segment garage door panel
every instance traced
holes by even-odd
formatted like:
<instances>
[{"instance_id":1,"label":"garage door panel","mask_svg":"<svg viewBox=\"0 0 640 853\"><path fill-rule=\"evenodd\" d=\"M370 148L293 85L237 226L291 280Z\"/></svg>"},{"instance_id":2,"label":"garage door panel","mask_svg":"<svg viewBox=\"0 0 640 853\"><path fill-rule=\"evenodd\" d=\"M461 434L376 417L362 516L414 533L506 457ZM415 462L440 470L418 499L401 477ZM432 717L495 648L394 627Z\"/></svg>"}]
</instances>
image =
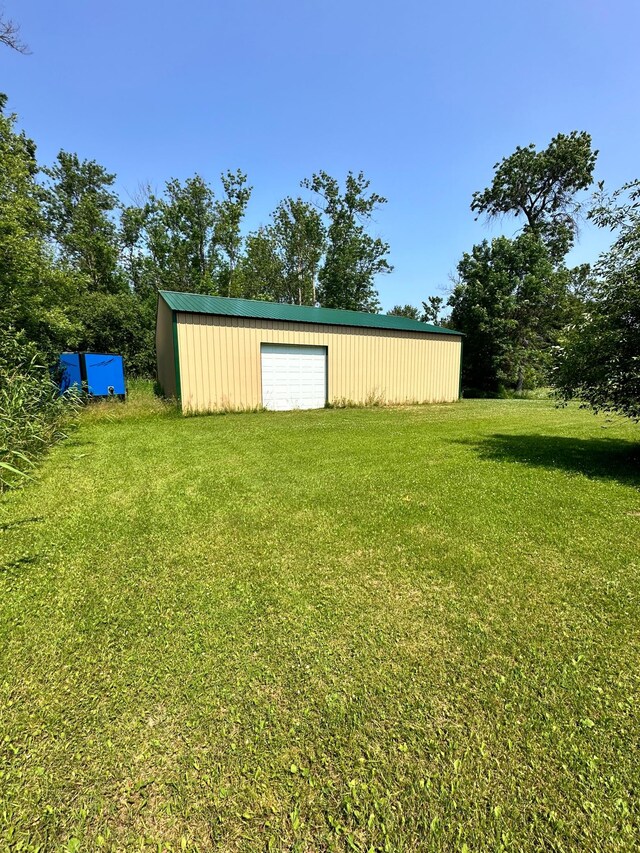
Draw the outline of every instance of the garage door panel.
<instances>
[{"instance_id":1,"label":"garage door panel","mask_svg":"<svg viewBox=\"0 0 640 853\"><path fill-rule=\"evenodd\" d=\"M263 405L268 409L280 410L321 408L325 405L327 397L326 386L326 376L327 352L325 347L321 347L275 344L261 344L261 352Z\"/></svg>"}]
</instances>

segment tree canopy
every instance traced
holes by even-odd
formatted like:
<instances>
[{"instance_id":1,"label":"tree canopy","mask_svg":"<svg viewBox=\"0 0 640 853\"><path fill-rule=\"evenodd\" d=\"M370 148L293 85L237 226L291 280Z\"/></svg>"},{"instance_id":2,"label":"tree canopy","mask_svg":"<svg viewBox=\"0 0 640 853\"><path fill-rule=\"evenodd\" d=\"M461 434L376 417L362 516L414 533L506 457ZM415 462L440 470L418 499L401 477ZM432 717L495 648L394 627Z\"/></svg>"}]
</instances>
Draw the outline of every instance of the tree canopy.
<instances>
[{"instance_id":1,"label":"tree canopy","mask_svg":"<svg viewBox=\"0 0 640 853\"><path fill-rule=\"evenodd\" d=\"M79 331L78 319L67 309L74 288L67 276L57 266L48 241L48 228L41 204L41 189L37 182L38 170L35 145L26 135L16 129L16 116L3 114L6 98L0 97L0 325L4 330L11 326L24 331L29 340L36 342L41 352L50 355L63 345L74 345Z\"/></svg>"},{"instance_id":2,"label":"tree canopy","mask_svg":"<svg viewBox=\"0 0 640 853\"><path fill-rule=\"evenodd\" d=\"M554 383L562 400L576 399L596 411L616 412L640 421L640 181L635 180L608 195L601 184L590 216L596 224L613 231L616 236L610 249L601 255L595 267L595 280L578 319L565 330L560 342Z\"/></svg>"},{"instance_id":3,"label":"tree canopy","mask_svg":"<svg viewBox=\"0 0 640 853\"><path fill-rule=\"evenodd\" d=\"M575 131L555 136L544 150L537 151L535 145L520 147L496 164L493 181L485 190L473 194L471 210L492 218L509 215L524 219L524 226L514 238L503 236L474 246L470 253L465 253L458 265L458 277L448 302L451 326L466 333L463 367L463 385L482 393L495 393L503 389L521 390L548 382L553 362L553 353L563 329L576 315L581 303L581 289L589 278L589 268L569 269L564 262L575 238L582 204L578 194L592 185L596 156L589 133Z\"/></svg>"},{"instance_id":4,"label":"tree canopy","mask_svg":"<svg viewBox=\"0 0 640 853\"><path fill-rule=\"evenodd\" d=\"M108 293L122 292L127 286L119 271L120 247L114 214L120 207L118 196L111 190L116 178L94 161L81 161L76 154L60 151L53 166L42 170L48 179L43 192L44 205L43 210L50 236L53 240L65 268L73 270L90 290Z\"/></svg>"},{"instance_id":5,"label":"tree canopy","mask_svg":"<svg viewBox=\"0 0 640 853\"><path fill-rule=\"evenodd\" d=\"M21 333L52 363L61 350L79 348L123 352L131 373L152 374L155 368L154 333L157 292L159 288L369 311L379 311L376 277L391 272L388 244L375 233L375 215L386 203L362 172L348 172L343 181L321 170L300 182L308 196L286 196L263 223L248 233L244 225L253 190L242 170L225 170L215 187L201 175L167 180L158 192L143 186L133 203L123 204L116 189L116 176L100 163L63 150L50 166L39 165L35 143L17 127L17 116L6 113L6 96L0 95L0 323ZM520 390L553 380L563 401L576 398L597 410L615 411L639 418L640 300L640 185L635 181L608 195L601 184L587 216L614 234L613 244L594 266L569 267L564 262L585 205L580 194L591 185L597 155L588 133L575 131L555 136L544 150L522 146L496 164L492 185L472 196L472 211L492 217L511 215L525 221L518 235L485 240L463 254L447 305L451 315L442 321L443 298L431 296L419 307L397 304L390 313L449 326L466 333L462 380L466 390L492 394L505 389Z\"/></svg>"},{"instance_id":6,"label":"tree canopy","mask_svg":"<svg viewBox=\"0 0 640 853\"><path fill-rule=\"evenodd\" d=\"M411 304L406 304L404 305L395 305L388 313L389 315L394 316L406 317L406 318L420 321L420 310Z\"/></svg>"},{"instance_id":7,"label":"tree canopy","mask_svg":"<svg viewBox=\"0 0 640 853\"><path fill-rule=\"evenodd\" d=\"M452 308L449 322L453 328L466 333L462 383L468 388L483 392L497 392L502 386L518 390L538 384L551 364L551 351L558 333L566 320L570 304L567 291L568 275L566 270L556 270L544 244L531 233L524 233L515 239L500 237L475 245L470 253L465 253L458 265L458 279L449 301Z\"/></svg>"},{"instance_id":8,"label":"tree canopy","mask_svg":"<svg viewBox=\"0 0 640 853\"><path fill-rule=\"evenodd\" d=\"M282 301L292 302L302 305L314 305L318 299L318 274L322 257L326 248L326 229L319 211L312 205L299 197L295 199L288 197L281 202L273 213L273 225L271 231L281 264L283 288Z\"/></svg>"},{"instance_id":9,"label":"tree canopy","mask_svg":"<svg viewBox=\"0 0 640 853\"><path fill-rule=\"evenodd\" d=\"M334 307L378 310L375 276L390 270L387 243L369 233L373 213L386 199L372 191L363 173L347 174L344 184L324 171L301 183L310 192L307 198L287 196L277 206L267 221L248 234L243 226L253 190L242 170L224 170L216 188L199 173L185 179L169 178L158 192L142 186L133 202L124 204L116 191L116 176L103 165L68 151L60 151L52 164L42 167L37 161L35 144L16 128L17 117L3 113L7 97L0 95L0 320L21 330L53 361L60 350L78 348L123 352L130 372L152 374L155 368L154 333L157 290L164 289Z\"/></svg>"},{"instance_id":10,"label":"tree canopy","mask_svg":"<svg viewBox=\"0 0 640 853\"><path fill-rule=\"evenodd\" d=\"M393 267L388 263L389 245L380 238L371 236L365 229L371 222L375 210L386 203L386 199L377 193L369 191L370 183L361 172L347 174L344 189L340 188L339 182L322 170L301 183L319 198L318 204L328 220L326 254L324 263L319 273L319 300L326 307L366 311L379 311L378 297L374 284L376 275L392 272Z\"/></svg>"},{"instance_id":11,"label":"tree canopy","mask_svg":"<svg viewBox=\"0 0 640 853\"><path fill-rule=\"evenodd\" d=\"M577 228L580 206L575 195L591 186L598 152L593 150L591 136L586 132L573 131L568 134L557 134L545 150L538 151L533 143L525 147L518 146L514 152L494 166L494 177L490 186L473 194L471 209L479 215L486 214L491 218L509 214L526 219L525 228L546 242L555 261L561 260L572 246Z\"/></svg>"}]
</instances>

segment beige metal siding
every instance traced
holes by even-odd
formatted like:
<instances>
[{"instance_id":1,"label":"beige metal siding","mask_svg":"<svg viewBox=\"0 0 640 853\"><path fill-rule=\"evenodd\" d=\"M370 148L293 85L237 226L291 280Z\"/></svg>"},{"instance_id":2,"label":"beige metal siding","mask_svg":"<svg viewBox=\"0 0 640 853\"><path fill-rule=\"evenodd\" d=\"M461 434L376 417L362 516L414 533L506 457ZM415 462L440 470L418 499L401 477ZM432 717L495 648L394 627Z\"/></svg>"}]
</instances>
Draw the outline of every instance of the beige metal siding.
<instances>
[{"instance_id":1,"label":"beige metal siding","mask_svg":"<svg viewBox=\"0 0 640 853\"><path fill-rule=\"evenodd\" d=\"M260 343L273 343L326 346L328 350L328 400L364 403L376 400L386 403L425 402L448 402L458 399L461 349L461 340L459 336L314 324L307 324L177 312L182 405L185 411L208 411L255 408L262 405Z\"/></svg>"},{"instance_id":2,"label":"beige metal siding","mask_svg":"<svg viewBox=\"0 0 640 853\"><path fill-rule=\"evenodd\" d=\"M156 345L158 381L166 397L176 397L176 383L173 338L172 311L163 299L159 297L158 304L156 331Z\"/></svg>"}]
</instances>

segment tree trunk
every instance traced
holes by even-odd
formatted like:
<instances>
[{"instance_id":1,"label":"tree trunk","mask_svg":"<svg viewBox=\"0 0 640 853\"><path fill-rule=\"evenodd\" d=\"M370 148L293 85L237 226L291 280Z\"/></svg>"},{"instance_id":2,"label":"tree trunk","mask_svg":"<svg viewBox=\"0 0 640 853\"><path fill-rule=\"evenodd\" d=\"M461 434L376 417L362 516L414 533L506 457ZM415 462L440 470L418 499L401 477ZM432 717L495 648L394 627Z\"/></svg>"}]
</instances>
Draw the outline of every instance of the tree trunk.
<instances>
[{"instance_id":1,"label":"tree trunk","mask_svg":"<svg viewBox=\"0 0 640 853\"><path fill-rule=\"evenodd\" d=\"M235 266L235 256L233 253L229 253L229 268L228 291L227 296L232 298L232 288Z\"/></svg>"}]
</instances>

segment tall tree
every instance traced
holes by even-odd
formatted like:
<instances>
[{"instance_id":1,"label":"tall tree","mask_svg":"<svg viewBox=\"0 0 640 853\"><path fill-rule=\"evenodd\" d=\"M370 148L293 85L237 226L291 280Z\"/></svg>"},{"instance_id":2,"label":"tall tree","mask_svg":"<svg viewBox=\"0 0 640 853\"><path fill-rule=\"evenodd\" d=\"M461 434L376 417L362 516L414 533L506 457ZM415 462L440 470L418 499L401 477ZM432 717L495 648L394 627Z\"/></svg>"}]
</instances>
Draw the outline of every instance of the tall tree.
<instances>
[{"instance_id":1,"label":"tall tree","mask_svg":"<svg viewBox=\"0 0 640 853\"><path fill-rule=\"evenodd\" d=\"M156 288L201 293L216 293L214 278L215 258L212 247L216 220L214 193L204 179L197 174L183 182L173 178L167 182L162 197L149 192L147 203L136 212L127 212L126 222L129 227L128 237L140 240L140 232L136 230L139 225L145 231L146 248L152 261L151 270L146 270L143 262L143 270L152 276Z\"/></svg>"},{"instance_id":2,"label":"tall tree","mask_svg":"<svg viewBox=\"0 0 640 853\"><path fill-rule=\"evenodd\" d=\"M316 208L299 198L294 199L287 197L279 204L274 213L272 232L278 247L284 279L285 291L282 295L283 301L292 302L302 305L314 305L317 300L317 278L319 266L325 247L326 233L321 216Z\"/></svg>"},{"instance_id":3,"label":"tall tree","mask_svg":"<svg viewBox=\"0 0 640 853\"><path fill-rule=\"evenodd\" d=\"M37 183L38 170L35 144L23 133L16 130L17 116L3 113L8 99L0 93L0 328L6 329L11 325L23 331L42 353L52 356L61 346L75 341L80 326L70 307L73 289L69 277L62 271L55 268L52 255L46 243L47 225L40 208L40 188Z\"/></svg>"},{"instance_id":4,"label":"tall tree","mask_svg":"<svg viewBox=\"0 0 640 853\"><path fill-rule=\"evenodd\" d=\"M236 283L244 298L257 299L269 301L287 301L287 283L282 261L277 242L272 227L262 227L258 231L248 235L246 242L246 251L240 260L236 273L237 277Z\"/></svg>"},{"instance_id":5,"label":"tall tree","mask_svg":"<svg viewBox=\"0 0 640 853\"><path fill-rule=\"evenodd\" d=\"M240 169L235 172L229 171L221 175L224 197L215 202L215 218L213 234L213 241L216 251L222 254L219 258L218 285L221 296L240 296L235 279L235 273L242 246L241 224L253 189L247 185L247 176Z\"/></svg>"},{"instance_id":6,"label":"tall tree","mask_svg":"<svg viewBox=\"0 0 640 853\"><path fill-rule=\"evenodd\" d=\"M111 347L116 346L117 340L115 336L119 325L124 325L124 334L118 350L127 354L127 368L131 373L150 376L155 374L155 324L157 309L157 291L159 286L166 286L162 274L149 250L147 228L150 211L150 195L143 192L137 204L122 209L120 220L120 237L122 249L121 262L130 290L130 300L120 300L111 306L104 299L87 322L89 334L107 344L111 337L116 341Z\"/></svg>"},{"instance_id":7,"label":"tall tree","mask_svg":"<svg viewBox=\"0 0 640 853\"><path fill-rule=\"evenodd\" d=\"M531 233L524 233L512 241L503 236L474 246L471 253L465 253L458 266L459 279L449 299L451 327L466 334L463 356L463 383L466 388L495 393L502 386L521 390L527 384L537 384L550 366L552 348L567 317L567 271L556 269L544 244Z\"/></svg>"},{"instance_id":8,"label":"tall tree","mask_svg":"<svg viewBox=\"0 0 640 853\"><path fill-rule=\"evenodd\" d=\"M518 146L514 153L495 164L494 179L489 187L473 194L471 209L479 215L486 214L491 218L507 215L525 218L525 228L546 243L554 260L560 261L572 246L576 232L579 208L575 195L591 186L598 152L592 150L591 137L587 132L573 131L569 134L557 134L545 150L537 151L534 144L524 147Z\"/></svg>"},{"instance_id":9,"label":"tall tree","mask_svg":"<svg viewBox=\"0 0 640 853\"><path fill-rule=\"evenodd\" d=\"M393 269L387 259L390 247L384 241L367 233L366 226L370 224L374 211L386 202L385 198L369 190L370 183L361 172L356 175L349 171L343 191L338 181L322 170L301 183L318 196L320 206L328 220L326 253L324 263L319 273L319 300L326 307L368 311L379 311L378 295L374 285L376 275L389 272Z\"/></svg>"},{"instance_id":10,"label":"tall tree","mask_svg":"<svg viewBox=\"0 0 640 853\"><path fill-rule=\"evenodd\" d=\"M90 290L111 293L121 292L127 287L119 269L120 248L115 214L120 205L117 195L111 189L115 181L115 175L109 173L94 160L80 160L76 154L60 151L53 166L44 170L49 179L43 191L45 217L61 258L69 267L75 269L86 282Z\"/></svg>"},{"instance_id":11,"label":"tall tree","mask_svg":"<svg viewBox=\"0 0 640 853\"><path fill-rule=\"evenodd\" d=\"M612 247L600 257L595 267L596 279L591 287L584 310L577 321L568 326L561 341L554 381L560 397L565 401L574 398L596 411L617 412L640 421L640 181L632 181L609 196L601 184L590 217L599 226L612 230L616 235Z\"/></svg>"},{"instance_id":12,"label":"tall tree","mask_svg":"<svg viewBox=\"0 0 640 853\"><path fill-rule=\"evenodd\" d=\"M141 298L152 297L155 301L157 285L153 262L148 249L147 238L147 226L149 218L149 210L145 204L139 205L134 204L122 209L120 219L120 241L122 249L121 262L129 285L134 293Z\"/></svg>"}]
</instances>

